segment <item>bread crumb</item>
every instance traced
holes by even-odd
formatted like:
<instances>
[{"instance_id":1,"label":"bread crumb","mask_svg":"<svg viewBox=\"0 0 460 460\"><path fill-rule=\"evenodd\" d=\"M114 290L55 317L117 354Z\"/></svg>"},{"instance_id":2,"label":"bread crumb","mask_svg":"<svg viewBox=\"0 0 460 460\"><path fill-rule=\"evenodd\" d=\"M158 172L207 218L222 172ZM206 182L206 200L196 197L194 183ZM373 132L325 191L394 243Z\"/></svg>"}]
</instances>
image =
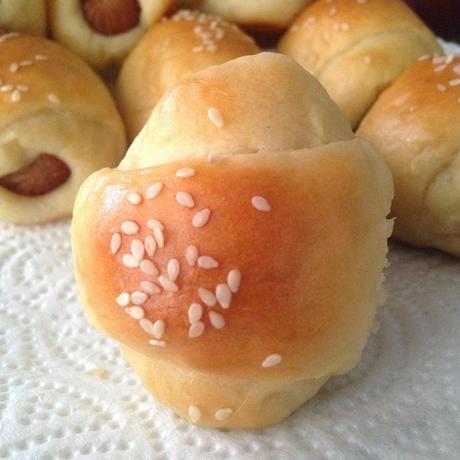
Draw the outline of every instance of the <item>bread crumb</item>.
<instances>
[{"instance_id":1,"label":"bread crumb","mask_svg":"<svg viewBox=\"0 0 460 460\"><path fill-rule=\"evenodd\" d=\"M108 374L108 370L103 368L95 368L88 371L88 374L101 379L107 378Z\"/></svg>"}]
</instances>

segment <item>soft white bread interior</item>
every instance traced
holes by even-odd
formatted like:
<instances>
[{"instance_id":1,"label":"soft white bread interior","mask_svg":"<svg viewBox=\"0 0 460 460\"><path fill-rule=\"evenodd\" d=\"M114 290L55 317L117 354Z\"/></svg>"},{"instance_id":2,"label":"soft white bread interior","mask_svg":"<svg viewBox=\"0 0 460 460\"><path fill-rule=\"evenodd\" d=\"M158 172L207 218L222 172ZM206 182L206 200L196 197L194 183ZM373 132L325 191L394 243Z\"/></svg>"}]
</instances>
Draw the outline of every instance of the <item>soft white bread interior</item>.
<instances>
[{"instance_id":1,"label":"soft white bread interior","mask_svg":"<svg viewBox=\"0 0 460 460\"><path fill-rule=\"evenodd\" d=\"M77 191L83 180L92 172L105 166L116 166L124 153L126 146L122 122L109 93L102 81L82 60L58 44L40 37L10 34L0 37L0 74L2 78L0 97L0 219L16 223L38 223L70 216ZM56 188L51 187L56 180Z\"/></svg>"},{"instance_id":2,"label":"soft white bread interior","mask_svg":"<svg viewBox=\"0 0 460 460\"><path fill-rule=\"evenodd\" d=\"M186 78L164 95L154 109L146 125L132 144L120 166L124 169L135 169L200 156L260 152L301 148L315 146L335 141L352 139L353 134L345 118L318 82L293 61L284 55L272 53L262 53L255 56L242 57L216 67L212 66Z\"/></svg>"},{"instance_id":3,"label":"soft white bread interior","mask_svg":"<svg viewBox=\"0 0 460 460\"><path fill-rule=\"evenodd\" d=\"M35 35L46 35L47 30L46 9L46 0L2 0L0 3L0 29L5 29L10 32L22 32Z\"/></svg>"},{"instance_id":4,"label":"soft white bread interior","mask_svg":"<svg viewBox=\"0 0 460 460\"><path fill-rule=\"evenodd\" d=\"M419 56L443 52L434 35L402 0L336 0L332 2L320 0L308 7L298 17L278 45L278 49L294 59L320 80L332 98L346 115L353 128L357 127L361 119L377 98L380 92L408 67L415 63Z\"/></svg>"},{"instance_id":5,"label":"soft white bread interior","mask_svg":"<svg viewBox=\"0 0 460 460\"><path fill-rule=\"evenodd\" d=\"M238 57L257 53L259 49L252 38L234 25L221 20L217 17L194 11L182 10L171 17L151 26L124 62L116 86L116 97L130 138L134 139L148 119L152 110L166 90L176 85L181 78L211 65L220 64Z\"/></svg>"},{"instance_id":6,"label":"soft white bread interior","mask_svg":"<svg viewBox=\"0 0 460 460\"><path fill-rule=\"evenodd\" d=\"M395 180L395 197L392 212L396 218L395 237L416 246L435 247L460 257L460 56L448 56L423 59L404 73L382 94L364 119L358 131L359 135L369 140L380 150L391 169Z\"/></svg>"},{"instance_id":7,"label":"soft white bread interior","mask_svg":"<svg viewBox=\"0 0 460 460\"><path fill-rule=\"evenodd\" d=\"M330 376L345 373L356 365L373 325L376 310L383 300L382 276L391 224L387 219L393 191L391 174L381 157L368 142L354 138L343 116L318 83L287 57L262 53L203 70L185 79L165 97L155 113L157 130L143 130L142 153L131 150L134 169L102 169L85 180L76 201L72 231L76 278L86 311L93 324L122 344L123 352L149 390L181 416L202 426L255 428L280 422L315 393ZM174 131L175 150L157 141L156 134ZM208 115L208 106L217 106L226 122L217 125ZM263 66L272 68L267 81L271 91L256 77ZM206 138L217 156L209 162Z\"/></svg>"},{"instance_id":8,"label":"soft white bread interior","mask_svg":"<svg viewBox=\"0 0 460 460\"><path fill-rule=\"evenodd\" d=\"M118 66L152 23L158 21L172 4L172 0L48 0L48 8L49 24L53 38L80 55L84 60L97 69L103 69L113 66Z\"/></svg>"}]
</instances>

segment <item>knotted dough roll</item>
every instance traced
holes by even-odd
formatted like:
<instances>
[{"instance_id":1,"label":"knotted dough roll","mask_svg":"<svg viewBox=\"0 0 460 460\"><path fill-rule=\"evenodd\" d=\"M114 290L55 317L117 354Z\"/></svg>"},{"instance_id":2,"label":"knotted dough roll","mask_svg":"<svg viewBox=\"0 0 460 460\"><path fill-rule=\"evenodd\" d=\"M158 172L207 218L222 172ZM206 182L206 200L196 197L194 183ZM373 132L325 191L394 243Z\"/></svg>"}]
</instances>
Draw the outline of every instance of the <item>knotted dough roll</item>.
<instances>
[{"instance_id":1,"label":"knotted dough roll","mask_svg":"<svg viewBox=\"0 0 460 460\"><path fill-rule=\"evenodd\" d=\"M122 122L109 93L101 80L81 59L58 44L42 38L15 34L0 35L0 219L16 223L39 223L70 216L77 191L83 180L92 172L105 166L116 166L125 152L125 138Z\"/></svg>"},{"instance_id":2,"label":"knotted dough roll","mask_svg":"<svg viewBox=\"0 0 460 460\"><path fill-rule=\"evenodd\" d=\"M354 129L383 90L408 67L415 63L418 57L426 54L441 53L441 48L433 34L411 10L400 0L319 0L310 6L299 16L279 43L278 49L294 59L320 80L330 95L346 115Z\"/></svg>"},{"instance_id":3,"label":"knotted dough roll","mask_svg":"<svg viewBox=\"0 0 460 460\"><path fill-rule=\"evenodd\" d=\"M125 356L149 390L181 416L202 426L255 428L280 422L316 392L330 376L345 373L356 365L371 330L378 305L382 302L382 270L385 260L389 227L387 220L393 189L391 175L382 159L367 142L354 138L342 114L315 80L285 56L262 54L238 59L201 71L186 79L162 98L156 115L157 129L175 121L177 155L172 158L147 150L150 138L157 147L152 131L144 131L143 143L133 148L131 159L142 160L142 169L104 169L92 175L82 186L76 203L72 237L77 281L86 311L94 325L120 342ZM202 147L205 137L222 155L210 162ZM284 150L279 146L283 137L289 145L290 134L282 131L290 125L296 149ZM248 85L252 78L269 65L270 77ZM217 123L207 110L211 104L220 111L224 124ZM199 125L196 131L185 121L191 119ZM287 97L274 116L274 106ZM263 141L273 149L258 150ZM141 145L145 154L135 156ZM215 94L225 95L219 104ZM247 105L248 112L238 110Z\"/></svg>"},{"instance_id":4,"label":"knotted dough roll","mask_svg":"<svg viewBox=\"0 0 460 460\"><path fill-rule=\"evenodd\" d=\"M0 30L12 32L22 32L37 35L46 35L47 30L46 11L46 7L45 0L2 0L0 3Z\"/></svg>"},{"instance_id":5,"label":"knotted dough roll","mask_svg":"<svg viewBox=\"0 0 460 460\"><path fill-rule=\"evenodd\" d=\"M78 54L91 65L98 69L119 65L150 25L158 20L172 4L173 0L48 0L48 6L50 27L53 38Z\"/></svg>"},{"instance_id":6,"label":"knotted dough roll","mask_svg":"<svg viewBox=\"0 0 460 460\"><path fill-rule=\"evenodd\" d=\"M395 237L416 246L435 247L460 257L460 71L460 57L449 56L425 58L409 69L384 91L362 122L358 133L373 143L384 156L393 174L395 183L395 197L392 212L395 217Z\"/></svg>"},{"instance_id":7,"label":"knotted dough roll","mask_svg":"<svg viewBox=\"0 0 460 460\"><path fill-rule=\"evenodd\" d=\"M152 26L135 47L123 64L116 87L117 101L127 127L130 138L134 139L148 119L153 108L167 89L177 84L181 78L211 65L220 64L234 58L259 52L259 49L252 38L233 25L214 17L195 11L181 10L172 17Z\"/></svg>"}]
</instances>

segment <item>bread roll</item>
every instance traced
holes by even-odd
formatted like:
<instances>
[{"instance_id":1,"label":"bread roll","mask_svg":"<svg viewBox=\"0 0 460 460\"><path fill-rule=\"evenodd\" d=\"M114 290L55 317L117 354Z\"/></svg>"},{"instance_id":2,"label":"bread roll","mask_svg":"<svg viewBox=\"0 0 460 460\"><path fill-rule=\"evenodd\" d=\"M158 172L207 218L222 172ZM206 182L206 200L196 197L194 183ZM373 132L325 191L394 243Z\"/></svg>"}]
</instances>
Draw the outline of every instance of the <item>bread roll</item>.
<instances>
[{"instance_id":1,"label":"bread roll","mask_svg":"<svg viewBox=\"0 0 460 460\"><path fill-rule=\"evenodd\" d=\"M240 24L253 30L282 30L289 26L295 16L308 4L313 0L209 0L180 0L179 4L185 7L197 7L208 13L220 16L228 21Z\"/></svg>"},{"instance_id":2,"label":"bread roll","mask_svg":"<svg viewBox=\"0 0 460 460\"><path fill-rule=\"evenodd\" d=\"M182 111L162 112L157 129L170 122L172 112L178 125L192 117L213 143L218 136L205 128L207 122L222 137L221 147L232 141L233 123L241 123L238 104L256 102L259 109L243 115L244 122L251 122L256 138L278 98L303 91L304 105L317 115L303 124L316 123L309 131L314 147L291 150L229 150L210 164L205 153L180 151L172 160L165 156L155 167L127 170L100 170L84 182L76 201L72 232L76 277L88 317L97 327L121 343L124 355L149 390L185 419L203 426L255 428L280 422L315 393L330 376L345 373L357 364L373 324L376 309L382 300L381 274L387 250L388 225L387 220L393 189L391 175L381 158L366 141L330 139L332 126L337 137L349 138L349 129L336 107L319 85L287 58L268 53L238 59L197 73L172 90ZM220 128L204 115L196 116L215 91L225 95L230 81L236 86L221 107L225 122ZM292 96L292 116L282 106L268 128L273 139L280 139L288 118L302 114ZM277 78L280 85L267 94L263 85L256 94L248 82L266 64L271 64L270 82ZM181 134L195 149L199 144L190 136L187 124ZM152 131L144 132L144 145L148 144ZM241 131L241 138L246 139L248 131Z\"/></svg>"},{"instance_id":3,"label":"bread roll","mask_svg":"<svg viewBox=\"0 0 460 460\"><path fill-rule=\"evenodd\" d=\"M95 170L105 166L116 166L125 151L125 139L122 123L110 95L102 82L83 61L59 45L43 38L14 34L0 36L0 219L16 223L38 223L65 217L71 214L74 198L83 179Z\"/></svg>"},{"instance_id":4,"label":"bread roll","mask_svg":"<svg viewBox=\"0 0 460 460\"><path fill-rule=\"evenodd\" d=\"M172 17L152 26L135 47L122 66L116 89L117 100L127 127L130 138L134 139L146 122L153 108L166 90L177 84L182 77L214 64L219 64L240 56L257 53L259 49L252 39L235 26L203 13L182 10Z\"/></svg>"},{"instance_id":5,"label":"bread roll","mask_svg":"<svg viewBox=\"0 0 460 460\"><path fill-rule=\"evenodd\" d=\"M423 55L442 52L435 36L401 0L336 0L332 2L321 0L314 3L301 14L280 41L278 49L294 59L320 80L330 95L346 115L354 129L381 92L405 69L416 62L417 58Z\"/></svg>"},{"instance_id":6,"label":"bread roll","mask_svg":"<svg viewBox=\"0 0 460 460\"><path fill-rule=\"evenodd\" d=\"M460 93L460 57L449 56L424 59L409 69L395 81L391 87L384 91L362 122L358 133L373 143L381 151L392 171L395 182L395 197L392 212L396 218L395 237L416 246L433 247L460 256Z\"/></svg>"},{"instance_id":7,"label":"bread roll","mask_svg":"<svg viewBox=\"0 0 460 460\"><path fill-rule=\"evenodd\" d=\"M119 65L142 35L150 24L158 20L171 5L173 0L48 0L49 17L51 32L54 39L60 42L78 54L97 70Z\"/></svg>"},{"instance_id":8,"label":"bread roll","mask_svg":"<svg viewBox=\"0 0 460 460\"><path fill-rule=\"evenodd\" d=\"M319 83L292 60L280 54L260 53L256 58L252 56L242 57L217 67L210 67L185 79L163 97L153 111L147 123L132 145L120 166L124 169L135 169L198 156L272 151L316 146L334 141L351 139L353 134L345 118L333 103Z\"/></svg>"},{"instance_id":9,"label":"bread roll","mask_svg":"<svg viewBox=\"0 0 460 460\"><path fill-rule=\"evenodd\" d=\"M45 0L2 0L0 3L0 28L10 32L23 32L35 35L46 35L47 30L46 17L46 9Z\"/></svg>"}]
</instances>

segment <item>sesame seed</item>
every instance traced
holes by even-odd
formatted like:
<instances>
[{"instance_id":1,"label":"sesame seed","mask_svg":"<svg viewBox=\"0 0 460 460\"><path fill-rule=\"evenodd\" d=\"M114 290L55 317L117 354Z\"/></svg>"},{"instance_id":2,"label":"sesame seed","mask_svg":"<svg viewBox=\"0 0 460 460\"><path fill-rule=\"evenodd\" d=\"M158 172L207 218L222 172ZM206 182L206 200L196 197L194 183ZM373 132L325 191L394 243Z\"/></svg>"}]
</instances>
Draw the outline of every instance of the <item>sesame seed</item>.
<instances>
[{"instance_id":1,"label":"sesame seed","mask_svg":"<svg viewBox=\"0 0 460 460\"><path fill-rule=\"evenodd\" d=\"M179 275L180 271L180 262L176 259L170 259L167 266L167 271L169 279L174 282L176 281Z\"/></svg>"},{"instance_id":2,"label":"sesame seed","mask_svg":"<svg viewBox=\"0 0 460 460\"><path fill-rule=\"evenodd\" d=\"M432 60L433 65L438 65L444 63L444 59L445 60L444 56L434 56Z\"/></svg>"},{"instance_id":3,"label":"sesame seed","mask_svg":"<svg viewBox=\"0 0 460 460\"><path fill-rule=\"evenodd\" d=\"M186 250L185 255L186 260L189 265L190 266L194 266L196 263L198 256L198 249L197 247L193 245L189 245Z\"/></svg>"},{"instance_id":4,"label":"sesame seed","mask_svg":"<svg viewBox=\"0 0 460 460\"><path fill-rule=\"evenodd\" d=\"M430 55L426 54L427 55L423 55L418 58L418 61L422 61L426 60L430 58Z\"/></svg>"},{"instance_id":5,"label":"sesame seed","mask_svg":"<svg viewBox=\"0 0 460 460\"><path fill-rule=\"evenodd\" d=\"M116 298L116 302L119 306L124 307L128 305L130 301L130 297L129 293L125 292L123 292Z\"/></svg>"},{"instance_id":6,"label":"sesame seed","mask_svg":"<svg viewBox=\"0 0 460 460\"><path fill-rule=\"evenodd\" d=\"M154 256L157 246L156 242L153 236L149 235L147 237L146 235L144 242L144 246L146 251L149 256Z\"/></svg>"},{"instance_id":7,"label":"sesame seed","mask_svg":"<svg viewBox=\"0 0 460 460\"><path fill-rule=\"evenodd\" d=\"M337 9L334 7L330 9L328 13L330 15L328 16L333 16L337 13Z\"/></svg>"},{"instance_id":8,"label":"sesame seed","mask_svg":"<svg viewBox=\"0 0 460 460\"><path fill-rule=\"evenodd\" d=\"M148 281L142 281L140 284L141 289L148 294L153 295L155 295L160 294L161 290L157 285L152 282Z\"/></svg>"},{"instance_id":9,"label":"sesame seed","mask_svg":"<svg viewBox=\"0 0 460 460\"><path fill-rule=\"evenodd\" d=\"M154 335L154 326L153 322L148 319L144 318L139 321L139 325L141 326L144 331L151 335Z\"/></svg>"},{"instance_id":10,"label":"sesame seed","mask_svg":"<svg viewBox=\"0 0 460 460\"><path fill-rule=\"evenodd\" d=\"M313 25L316 21L316 17L314 16L310 16L306 19L305 24L309 25Z\"/></svg>"},{"instance_id":11,"label":"sesame seed","mask_svg":"<svg viewBox=\"0 0 460 460\"><path fill-rule=\"evenodd\" d=\"M228 408L224 408L215 412L215 419L219 421L223 421L229 418L231 415L233 411L232 409Z\"/></svg>"},{"instance_id":12,"label":"sesame seed","mask_svg":"<svg viewBox=\"0 0 460 460\"><path fill-rule=\"evenodd\" d=\"M235 293L239 290L241 279L241 274L239 270L235 269L232 269L228 274L227 279L227 283L230 289L233 293Z\"/></svg>"},{"instance_id":13,"label":"sesame seed","mask_svg":"<svg viewBox=\"0 0 460 460\"><path fill-rule=\"evenodd\" d=\"M190 193L186 192L179 192L177 193L176 194L176 202L185 207L192 208L196 205L193 198Z\"/></svg>"},{"instance_id":14,"label":"sesame seed","mask_svg":"<svg viewBox=\"0 0 460 460\"><path fill-rule=\"evenodd\" d=\"M147 222L147 226L152 230L153 230L158 227L159 228L162 230L164 230L164 226L159 220L155 219L149 219Z\"/></svg>"},{"instance_id":15,"label":"sesame seed","mask_svg":"<svg viewBox=\"0 0 460 460\"><path fill-rule=\"evenodd\" d=\"M22 92L26 92L30 89L28 85L22 84L18 84L17 86L16 84L16 89Z\"/></svg>"},{"instance_id":16,"label":"sesame seed","mask_svg":"<svg viewBox=\"0 0 460 460\"><path fill-rule=\"evenodd\" d=\"M372 60L370 56L365 56L364 58L364 62L367 64L371 64Z\"/></svg>"},{"instance_id":17,"label":"sesame seed","mask_svg":"<svg viewBox=\"0 0 460 460\"><path fill-rule=\"evenodd\" d=\"M119 233L114 233L111 238L110 246L110 250L111 254L116 254L119 250L121 246L122 240L121 234Z\"/></svg>"},{"instance_id":18,"label":"sesame seed","mask_svg":"<svg viewBox=\"0 0 460 460\"><path fill-rule=\"evenodd\" d=\"M204 47L201 45L196 46L192 47L192 52L196 53L200 53L204 51Z\"/></svg>"},{"instance_id":19,"label":"sesame seed","mask_svg":"<svg viewBox=\"0 0 460 460\"><path fill-rule=\"evenodd\" d=\"M224 123L224 120L220 112L214 107L210 107L207 112L209 118L213 124L219 128L223 127Z\"/></svg>"},{"instance_id":20,"label":"sesame seed","mask_svg":"<svg viewBox=\"0 0 460 460\"><path fill-rule=\"evenodd\" d=\"M220 154L216 153L209 153L207 157L207 159L208 163L213 164L217 163L220 160L221 156Z\"/></svg>"},{"instance_id":21,"label":"sesame seed","mask_svg":"<svg viewBox=\"0 0 460 460\"><path fill-rule=\"evenodd\" d=\"M48 57L44 55L38 54L37 53L34 57L35 60L40 61L47 61L48 59Z\"/></svg>"},{"instance_id":22,"label":"sesame seed","mask_svg":"<svg viewBox=\"0 0 460 460\"><path fill-rule=\"evenodd\" d=\"M11 84L5 84L1 86L0 87L0 91L3 92L8 92L12 90L13 89L13 85Z\"/></svg>"},{"instance_id":23,"label":"sesame seed","mask_svg":"<svg viewBox=\"0 0 460 460\"><path fill-rule=\"evenodd\" d=\"M459 75L460 75L460 64L457 64L457 65L453 67L453 72Z\"/></svg>"},{"instance_id":24,"label":"sesame seed","mask_svg":"<svg viewBox=\"0 0 460 460\"><path fill-rule=\"evenodd\" d=\"M349 31L350 29L350 25L347 23L344 22L340 24L340 30L343 31Z\"/></svg>"},{"instance_id":25,"label":"sesame seed","mask_svg":"<svg viewBox=\"0 0 460 460\"><path fill-rule=\"evenodd\" d=\"M192 303L189 308L188 311L188 318L190 323L192 324L197 322L200 321L203 313L203 307L198 303Z\"/></svg>"},{"instance_id":26,"label":"sesame seed","mask_svg":"<svg viewBox=\"0 0 460 460\"><path fill-rule=\"evenodd\" d=\"M16 32L9 32L11 33L2 34L4 35L0 36L0 43L4 42L9 39L15 37L19 36L20 34Z\"/></svg>"},{"instance_id":27,"label":"sesame seed","mask_svg":"<svg viewBox=\"0 0 460 460\"><path fill-rule=\"evenodd\" d=\"M159 227L155 227L153 230L153 235L158 247L160 248L164 248L164 245L165 243L163 230Z\"/></svg>"},{"instance_id":28,"label":"sesame seed","mask_svg":"<svg viewBox=\"0 0 460 460\"><path fill-rule=\"evenodd\" d=\"M198 257L198 265L200 268L207 269L212 269L217 268L219 264L218 263L215 259L210 256L205 255L203 256Z\"/></svg>"},{"instance_id":29,"label":"sesame seed","mask_svg":"<svg viewBox=\"0 0 460 460\"><path fill-rule=\"evenodd\" d=\"M131 204L136 205L140 204L142 200L142 196L138 193L136 192L132 192L128 194L127 197L128 200Z\"/></svg>"},{"instance_id":30,"label":"sesame seed","mask_svg":"<svg viewBox=\"0 0 460 460\"><path fill-rule=\"evenodd\" d=\"M144 243L141 240L137 239L133 239L131 243L131 252L134 257L139 261L143 259L145 251Z\"/></svg>"},{"instance_id":31,"label":"sesame seed","mask_svg":"<svg viewBox=\"0 0 460 460\"><path fill-rule=\"evenodd\" d=\"M177 171L176 172L176 177L184 178L191 177L195 175L195 170L191 168L182 168Z\"/></svg>"},{"instance_id":32,"label":"sesame seed","mask_svg":"<svg viewBox=\"0 0 460 460\"><path fill-rule=\"evenodd\" d=\"M131 302L135 305L140 305L144 304L147 300L148 299L148 295L144 292L140 291L135 291L131 294L130 299L131 297Z\"/></svg>"},{"instance_id":33,"label":"sesame seed","mask_svg":"<svg viewBox=\"0 0 460 460\"><path fill-rule=\"evenodd\" d=\"M253 206L253 207L259 211L266 212L270 212L271 208L267 200L264 198L260 196L254 196L251 198L251 202Z\"/></svg>"},{"instance_id":34,"label":"sesame seed","mask_svg":"<svg viewBox=\"0 0 460 460\"><path fill-rule=\"evenodd\" d=\"M157 197L161 191L163 187L163 183L159 182L157 182L147 188L145 195L147 199L153 199Z\"/></svg>"},{"instance_id":35,"label":"sesame seed","mask_svg":"<svg viewBox=\"0 0 460 460\"><path fill-rule=\"evenodd\" d=\"M164 340L160 340L152 339L150 341L149 339L149 344L155 346L162 347L166 347L166 342Z\"/></svg>"},{"instance_id":36,"label":"sesame seed","mask_svg":"<svg viewBox=\"0 0 460 460\"><path fill-rule=\"evenodd\" d=\"M449 85L455 87L460 85L460 79L449 80Z\"/></svg>"},{"instance_id":37,"label":"sesame seed","mask_svg":"<svg viewBox=\"0 0 460 460\"><path fill-rule=\"evenodd\" d=\"M153 261L145 259L140 262L140 268L142 272L148 275L156 276L160 273L159 272Z\"/></svg>"},{"instance_id":38,"label":"sesame seed","mask_svg":"<svg viewBox=\"0 0 460 460\"><path fill-rule=\"evenodd\" d=\"M439 72L447 68L447 65L445 64L438 66L433 69L435 73L436 72Z\"/></svg>"},{"instance_id":39,"label":"sesame seed","mask_svg":"<svg viewBox=\"0 0 460 460\"><path fill-rule=\"evenodd\" d=\"M217 301L216 298L212 292L204 288L199 288L198 290L198 294L203 303L208 306L211 307L215 306Z\"/></svg>"},{"instance_id":40,"label":"sesame seed","mask_svg":"<svg viewBox=\"0 0 460 460\"><path fill-rule=\"evenodd\" d=\"M194 423L198 422L201 417L201 413L200 409L196 406L192 405L190 405L188 409L188 414L192 422Z\"/></svg>"},{"instance_id":41,"label":"sesame seed","mask_svg":"<svg viewBox=\"0 0 460 460\"><path fill-rule=\"evenodd\" d=\"M138 233L139 231L139 225L133 221L124 221L121 225L121 229L124 234L129 235L133 235Z\"/></svg>"},{"instance_id":42,"label":"sesame seed","mask_svg":"<svg viewBox=\"0 0 460 460\"><path fill-rule=\"evenodd\" d=\"M211 212L210 208L205 208L195 214L192 220L192 225L195 227L199 228L204 226L208 222Z\"/></svg>"},{"instance_id":43,"label":"sesame seed","mask_svg":"<svg viewBox=\"0 0 460 460\"><path fill-rule=\"evenodd\" d=\"M438 90L439 91L441 92L445 92L447 89L447 87L443 84L437 84L436 86Z\"/></svg>"},{"instance_id":44,"label":"sesame seed","mask_svg":"<svg viewBox=\"0 0 460 460\"><path fill-rule=\"evenodd\" d=\"M129 268L135 268L139 267L139 261L131 254L124 254L122 258L122 261L125 266Z\"/></svg>"},{"instance_id":45,"label":"sesame seed","mask_svg":"<svg viewBox=\"0 0 460 460\"><path fill-rule=\"evenodd\" d=\"M178 287L175 282L171 281L171 280L164 276L160 276L158 279L159 282L165 291L172 292L176 292L178 291Z\"/></svg>"},{"instance_id":46,"label":"sesame seed","mask_svg":"<svg viewBox=\"0 0 460 460\"><path fill-rule=\"evenodd\" d=\"M453 55L455 54L450 54L446 56L445 60L445 64L449 64L453 61L455 56Z\"/></svg>"},{"instance_id":47,"label":"sesame seed","mask_svg":"<svg viewBox=\"0 0 460 460\"><path fill-rule=\"evenodd\" d=\"M231 299L231 295L232 297L231 291L228 285L224 283L223 283L216 285L216 297L217 301L221 306L222 308L227 309L230 307Z\"/></svg>"},{"instance_id":48,"label":"sesame seed","mask_svg":"<svg viewBox=\"0 0 460 460\"><path fill-rule=\"evenodd\" d=\"M214 311L210 311L212 312L209 312L209 319L212 326L217 329L223 329L225 325L225 321L224 317L220 314Z\"/></svg>"},{"instance_id":49,"label":"sesame seed","mask_svg":"<svg viewBox=\"0 0 460 460\"><path fill-rule=\"evenodd\" d=\"M144 318L145 313L142 307L137 306L133 306L125 309L125 312L134 319L139 320L143 318Z\"/></svg>"},{"instance_id":50,"label":"sesame seed","mask_svg":"<svg viewBox=\"0 0 460 460\"><path fill-rule=\"evenodd\" d=\"M59 98L54 94L48 94L48 100L51 102L56 104L60 102Z\"/></svg>"},{"instance_id":51,"label":"sesame seed","mask_svg":"<svg viewBox=\"0 0 460 460\"><path fill-rule=\"evenodd\" d=\"M156 339L161 339L164 333L165 329L165 322L162 320L157 320L153 325L153 335L154 335Z\"/></svg>"},{"instance_id":52,"label":"sesame seed","mask_svg":"<svg viewBox=\"0 0 460 460\"><path fill-rule=\"evenodd\" d=\"M33 64L33 61L31 60L23 60L19 62L20 66L29 66Z\"/></svg>"},{"instance_id":53,"label":"sesame seed","mask_svg":"<svg viewBox=\"0 0 460 460\"><path fill-rule=\"evenodd\" d=\"M14 102L19 102L21 99L21 92L16 89L12 92L11 97L11 101Z\"/></svg>"},{"instance_id":54,"label":"sesame seed","mask_svg":"<svg viewBox=\"0 0 460 460\"><path fill-rule=\"evenodd\" d=\"M205 327L204 323L200 321L198 321L190 325L189 332L189 338L196 338L200 336L204 333Z\"/></svg>"},{"instance_id":55,"label":"sesame seed","mask_svg":"<svg viewBox=\"0 0 460 460\"><path fill-rule=\"evenodd\" d=\"M282 356L278 354L274 354L267 356L262 363L262 367L267 368L275 366L281 363L282 359Z\"/></svg>"},{"instance_id":56,"label":"sesame seed","mask_svg":"<svg viewBox=\"0 0 460 460\"><path fill-rule=\"evenodd\" d=\"M355 1L359 4L365 4L369 1L367 0L357 0Z\"/></svg>"},{"instance_id":57,"label":"sesame seed","mask_svg":"<svg viewBox=\"0 0 460 460\"><path fill-rule=\"evenodd\" d=\"M9 65L9 70L11 73L15 73L17 72L19 68L19 64L15 62L14 62Z\"/></svg>"}]
</instances>

